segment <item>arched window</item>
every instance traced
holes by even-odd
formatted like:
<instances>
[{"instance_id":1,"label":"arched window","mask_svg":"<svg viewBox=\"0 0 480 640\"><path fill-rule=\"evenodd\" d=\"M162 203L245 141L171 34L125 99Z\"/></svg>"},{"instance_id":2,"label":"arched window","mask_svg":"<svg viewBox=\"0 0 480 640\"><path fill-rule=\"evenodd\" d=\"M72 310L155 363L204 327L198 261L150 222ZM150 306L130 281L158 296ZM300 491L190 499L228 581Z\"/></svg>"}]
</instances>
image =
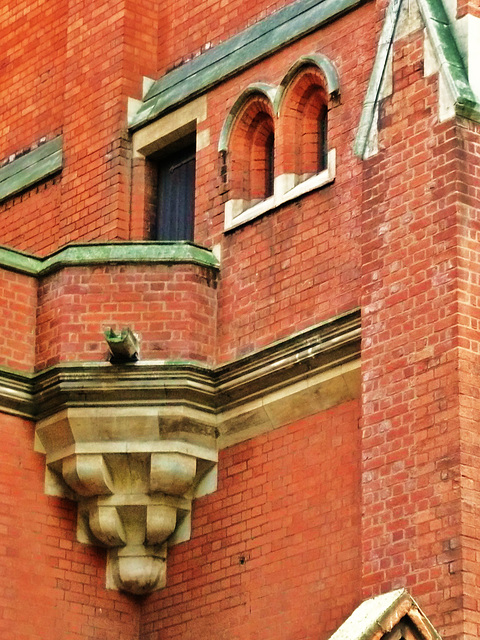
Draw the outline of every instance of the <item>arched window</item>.
<instances>
[{"instance_id":1,"label":"arched window","mask_svg":"<svg viewBox=\"0 0 480 640\"><path fill-rule=\"evenodd\" d=\"M241 208L245 209L273 195L274 175L275 139L273 111L271 104L266 96L258 92L250 95L235 116L231 130L227 153L227 180L230 200L242 201Z\"/></svg>"},{"instance_id":2,"label":"arched window","mask_svg":"<svg viewBox=\"0 0 480 640\"><path fill-rule=\"evenodd\" d=\"M303 181L327 168L328 95L323 76L319 69L313 66L305 66L299 70L286 87L283 95L280 116L282 138L284 142L281 160L281 173L296 175L296 183Z\"/></svg>"},{"instance_id":3,"label":"arched window","mask_svg":"<svg viewBox=\"0 0 480 640\"><path fill-rule=\"evenodd\" d=\"M323 187L335 181L335 148L328 145L328 125L329 107L338 105L339 87L339 78L333 63L320 53L313 53L302 57L294 63L279 85L275 87L262 83L252 84L239 96L227 115L221 131L218 148L221 160L221 175L227 197L225 203L225 230L233 229L309 192ZM332 123L336 119L332 110Z\"/></svg>"},{"instance_id":4,"label":"arched window","mask_svg":"<svg viewBox=\"0 0 480 640\"><path fill-rule=\"evenodd\" d=\"M273 195L274 175L274 142L273 119L267 114L263 112L258 114L251 124L247 136L247 144L250 143L250 165L249 169L250 179L250 200L256 201L261 200Z\"/></svg>"}]
</instances>

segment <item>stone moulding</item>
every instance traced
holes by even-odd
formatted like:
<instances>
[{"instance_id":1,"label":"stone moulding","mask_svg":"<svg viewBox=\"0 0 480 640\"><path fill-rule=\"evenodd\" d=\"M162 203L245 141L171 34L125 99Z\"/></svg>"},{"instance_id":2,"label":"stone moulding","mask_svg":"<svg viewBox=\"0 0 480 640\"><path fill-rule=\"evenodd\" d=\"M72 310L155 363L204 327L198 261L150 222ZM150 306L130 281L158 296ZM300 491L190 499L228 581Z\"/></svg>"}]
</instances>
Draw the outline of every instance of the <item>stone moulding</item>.
<instances>
[{"instance_id":1,"label":"stone moulding","mask_svg":"<svg viewBox=\"0 0 480 640\"><path fill-rule=\"evenodd\" d=\"M480 107L469 83L467 64L460 51L453 26L449 19L442 0L415 0L418 10L425 27L425 39L430 43L431 53L437 64L437 70L444 79L453 102L453 113L480 122ZM401 11L406 3L402 0L390 0L387 8L365 99L354 145L354 153L361 158L366 158L377 153L376 133L379 102L392 91L390 86L387 91L386 86L391 84L391 78L387 81L388 76L392 73L387 69L391 63L392 48L401 22ZM476 59L473 66L477 67Z\"/></svg>"},{"instance_id":2,"label":"stone moulding","mask_svg":"<svg viewBox=\"0 0 480 640\"><path fill-rule=\"evenodd\" d=\"M193 432L188 422L179 417L174 431L165 436L161 428L161 417L155 409L142 407L117 410L90 407L66 409L37 422L36 435L37 448L46 453L46 493L75 499L78 503L77 537L79 541L105 547L108 551L107 586L141 595L165 585L167 541L171 544L189 539L191 503L195 497L215 490L217 453L214 431L211 424L204 424L204 433Z\"/></svg>"},{"instance_id":3,"label":"stone moulding","mask_svg":"<svg viewBox=\"0 0 480 640\"><path fill-rule=\"evenodd\" d=\"M165 585L167 546L189 539L192 500L216 490L217 456L221 449L341 403L359 397L360 311L356 309L234 361L214 368L195 362L137 362L115 366L105 362L62 364L32 375L0 369L0 411L36 421L36 450L46 455L46 493L78 501L77 539L85 543L107 548L107 587L142 595Z\"/></svg>"},{"instance_id":4,"label":"stone moulding","mask_svg":"<svg viewBox=\"0 0 480 640\"><path fill-rule=\"evenodd\" d=\"M372 598L361 603L351 615L330 638L330 640L416 640L441 640L440 636L411 595L404 589L398 589Z\"/></svg>"}]
</instances>

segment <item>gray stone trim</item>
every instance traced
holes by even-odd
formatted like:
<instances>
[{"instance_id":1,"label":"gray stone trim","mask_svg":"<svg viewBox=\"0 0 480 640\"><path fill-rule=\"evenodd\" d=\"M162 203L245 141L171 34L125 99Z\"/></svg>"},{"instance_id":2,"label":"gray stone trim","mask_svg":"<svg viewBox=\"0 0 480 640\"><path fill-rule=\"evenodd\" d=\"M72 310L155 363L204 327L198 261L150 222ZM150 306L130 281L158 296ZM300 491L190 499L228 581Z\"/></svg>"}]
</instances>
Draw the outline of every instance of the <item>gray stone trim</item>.
<instances>
[{"instance_id":1,"label":"gray stone trim","mask_svg":"<svg viewBox=\"0 0 480 640\"><path fill-rule=\"evenodd\" d=\"M61 170L63 165L62 136L59 136L54 139L43 144L1 168L0 169L0 202L21 192L39 182L47 178Z\"/></svg>"},{"instance_id":2,"label":"gray stone trim","mask_svg":"<svg viewBox=\"0 0 480 640\"><path fill-rule=\"evenodd\" d=\"M404 589L399 589L375 597L365 601L361 604L330 638L330 640L380 640L395 629L406 619L423 640L441 640L440 636L436 631L410 594ZM402 639L404 634L399 634Z\"/></svg>"},{"instance_id":3,"label":"gray stone trim","mask_svg":"<svg viewBox=\"0 0 480 640\"><path fill-rule=\"evenodd\" d=\"M33 385L34 375L27 372L14 371L6 368L0 368L0 412L15 415L23 418L32 419L35 414L35 407L33 391Z\"/></svg>"},{"instance_id":4,"label":"gray stone trim","mask_svg":"<svg viewBox=\"0 0 480 640\"><path fill-rule=\"evenodd\" d=\"M0 369L0 408L4 412L36 420L47 418L69 408L109 408L119 410L131 407L150 407L160 410L166 430L175 426L179 412L191 412L190 428L195 431L200 423L209 424L221 447L318 411L346 400L358 397L360 344L360 311L355 309L232 362L213 369L198 362L174 361L142 361L120 365L105 362L62 364L32 375ZM328 388L328 393L318 393L320 387Z\"/></svg>"},{"instance_id":5,"label":"gray stone trim","mask_svg":"<svg viewBox=\"0 0 480 640\"><path fill-rule=\"evenodd\" d=\"M469 84L465 64L460 53L453 31L441 0L417 0L418 7L439 66L446 80L455 104L455 110L457 114L479 122L480 107ZM376 126L376 118L378 103L382 96L382 87L394 40L403 0L391 0L386 12L375 60L370 79L354 144L354 153L361 158L369 157L369 144L372 128Z\"/></svg>"}]
</instances>

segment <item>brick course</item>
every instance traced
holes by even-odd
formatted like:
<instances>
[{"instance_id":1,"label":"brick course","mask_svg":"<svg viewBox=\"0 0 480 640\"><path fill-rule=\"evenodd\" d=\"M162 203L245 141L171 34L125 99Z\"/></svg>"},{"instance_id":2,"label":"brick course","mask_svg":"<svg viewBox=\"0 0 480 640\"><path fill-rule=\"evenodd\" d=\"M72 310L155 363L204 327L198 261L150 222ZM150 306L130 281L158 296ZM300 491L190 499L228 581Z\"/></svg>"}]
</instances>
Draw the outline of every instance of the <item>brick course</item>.
<instances>
[{"instance_id":1,"label":"brick course","mask_svg":"<svg viewBox=\"0 0 480 640\"><path fill-rule=\"evenodd\" d=\"M142 359L186 359L221 365L355 307L362 307L362 398L220 451L218 491L194 502L192 539L169 550L167 587L142 601L105 588L105 553L76 543L75 504L43 495L44 457L33 452L33 423L2 413L0 421L0 635L7 640L65 640L242 639L325 640L363 598L405 585L447 640L472 640L480 636L479 509L479 354L480 126L459 118L438 122L438 75L424 77L424 35L422 29L394 43L393 94L382 101L379 116L379 154L363 161L354 157L352 149L387 1L364 4L215 87L207 96L207 117L196 130L211 142L197 152L195 241L221 254L220 274L192 264L71 266L39 279L0 269L1 366L31 372L62 362L105 361L104 328L129 326L140 335ZM152 4L144 0L85 2L19 2L2 12L1 41L9 55L2 68L0 163L62 133L64 140L63 172L0 204L0 243L43 256L71 241L143 239L148 235L152 195L148 188L148 165L131 163L131 140L126 121L128 97L141 98L142 75L154 77L288 3L218 2ZM329 106L327 143L338 152L335 182L224 234L224 201L242 194L242 186L223 181L224 158L216 150L224 121L239 95L254 81L277 86L300 56L321 51L335 63L341 82L339 101ZM278 150L289 146L291 130L273 117ZM296 159L276 156L276 176L293 169ZM479 15L478 2L459 0L457 13Z\"/></svg>"},{"instance_id":2,"label":"brick course","mask_svg":"<svg viewBox=\"0 0 480 640\"><path fill-rule=\"evenodd\" d=\"M141 637L148 640L158 637L160 630L163 638L235 639L266 638L327 639L360 599L360 574L358 541L360 516L360 482L357 449L359 442L357 402L350 402L318 416L303 420L222 451L219 464L219 487L217 492L194 503L192 540L170 549L168 564L168 584L166 589L151 596L143 605Z\"/></svg>"},{"instance_id":3,"label":"brick course","mask_svg":"<svg viewBox=\"0 0 480 640\"><path fill-rule=\"evenodd\" d=\"M43 640L48 637L54 640L131 640L138 637L138 610L134 600L120 593L105 590L105 558L102 550L82 545L76 541L76 508L73 502L44 496L44 456L33 452L34 424L12 416L2 415L0 422L0 436L2 443L0 454L0 530L1 534L0 551L0 634L3 640Z\"/></svg>"}]
</instances>

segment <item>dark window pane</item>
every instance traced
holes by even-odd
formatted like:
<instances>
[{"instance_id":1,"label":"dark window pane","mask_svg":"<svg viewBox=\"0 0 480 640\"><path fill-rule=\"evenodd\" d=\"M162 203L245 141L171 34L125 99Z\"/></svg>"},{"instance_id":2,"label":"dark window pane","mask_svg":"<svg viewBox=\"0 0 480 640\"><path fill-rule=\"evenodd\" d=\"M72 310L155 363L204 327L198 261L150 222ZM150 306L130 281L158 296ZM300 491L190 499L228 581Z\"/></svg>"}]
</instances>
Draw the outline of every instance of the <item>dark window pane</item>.
<instances>
[{"instance_id":1,"label":"dark window pane","mask_svg":"<svg viewBox=\"0 0 480 640\"><path fill-rule=\"evenodd\" d=\"M193 240L194 220L195 185L195 148L191 146L162 160L159 170L159 176L158 215L156 229L156 239L161 240Z\"/></svg>"},{"instance_id":2,"label":"dark window pane","mask_svg":"<svg viewBox=\"0 0 480 640\"><path fill-rule=\"evenodd\" d=\"M319 116L318 129L318 171L321 171L327 168L327 122L328 124L327 115L327 108L328 107L324 106L321 111Z\"/></svg>"},{"instance_id":3,"label":"dark window pane","mask_svg":"<svg viewBox=\"0 0 480 640\"><path fill-rule=\"evenodd\" d=\"M265 197L273 196L274 190L274 135L272 131L269 135L266 141L266 172Z\"/></svg>"}]
</instances>

